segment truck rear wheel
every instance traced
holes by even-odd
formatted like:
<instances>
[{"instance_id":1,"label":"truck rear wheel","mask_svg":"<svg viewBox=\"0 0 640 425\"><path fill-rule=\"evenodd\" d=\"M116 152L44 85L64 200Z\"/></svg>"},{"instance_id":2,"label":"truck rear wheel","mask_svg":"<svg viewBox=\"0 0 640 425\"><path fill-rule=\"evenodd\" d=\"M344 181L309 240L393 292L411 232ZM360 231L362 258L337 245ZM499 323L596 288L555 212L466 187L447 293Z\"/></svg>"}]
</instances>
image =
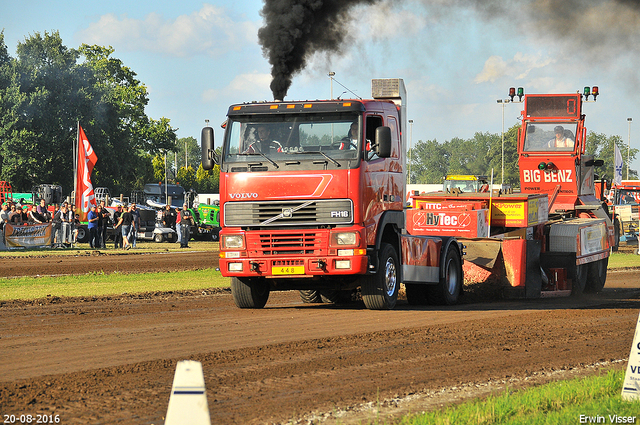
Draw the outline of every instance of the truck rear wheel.
<instances>
[{"instance_id":1,"label":"truck rear wheel","mask_svg":"<svg viewBox=\"0 0 640 425\"><path fill-rule=\"evenodd\" d=\"M427 286L428 296L429 301L438 305L452 305L457 304L460 295L462 291L463 278L462 265L461 259L458 251L451 245L447 251L444 263L444 276L440 278L439 283L435 285L431 285Z\"/></svg>"},{"instance_id":2,"label":"truck rear wheel","mask_svg":"<svg viewBox=\"0 0 640 425\"><path fill-rule=\"evenodd\" d=\"M305 303L322 303L345 304L351 301L351 291L346 291L326 289L327 290L299 290L301 299Z\"/></svg>"},{"instance_id":3,"label":"truck rear wheel","mask_svg":"<svg viewBox=\"0 0 640 425\"><path fill-rule=\"evenodd\" d=\"M606 280L607 269L608 263L608 257L603 259L602 259L595 262L589 263L586 285L584 291L586 293L596 293L601 292L605 284Z\"/></svg>"},{"instance_id":4,"label":"truck rear wheel","mask_svg":"<svg viewBox=\"0 0 640 425\"><path fill-rule=\"evenodd\" d=\"M264 278L245 278L231 277L231 289L234 301L237 307L242 308L263 308L268 300L270 291L269 285Z\"/></svg>"},{"instance_id":5,"label":"truck rear wheel","mask_svg":"<svg viewBox=\"0 0 640 425\"><path fill-rule=\"evenodd\" d=\"M299 290L300 296L303 303L322 303L322 300L320 295L318 291L314 290Z\"/></svg>"},{"instance_id":6,"label":"truck rear wheel","mask_svg":"<svg viewBox=\"0 0 640 425\"><path fill-rule=\"evenodd\" d=\"M362 297L365 305L368 309L375 310L384 310L393 309L396 305L399 287L398 276L398 259L397 254L393 246L384 242L381 247L379 261L379 267L376 274L364 276L362 284Z\"/></svg>"},{"instance_id":7,"label":"truck rear wheel","mask_svg":"<svg viewBox=\"0 0 640 425\"><path fill-rule=\"evenodd\" d=\"M582 264L580 265L576 265L575 272L575 279L573 280L571 296L578 296L582 295L586 287L589 269L589 264Z\"/></svg>"}]
</instances>

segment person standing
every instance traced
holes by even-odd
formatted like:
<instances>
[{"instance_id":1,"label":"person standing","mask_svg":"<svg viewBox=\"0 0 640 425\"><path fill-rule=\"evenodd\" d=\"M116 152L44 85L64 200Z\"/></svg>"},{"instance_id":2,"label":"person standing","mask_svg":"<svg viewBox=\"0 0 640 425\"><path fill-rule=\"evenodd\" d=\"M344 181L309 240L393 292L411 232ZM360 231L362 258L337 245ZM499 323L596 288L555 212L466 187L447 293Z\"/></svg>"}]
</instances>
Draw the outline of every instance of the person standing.
<instances>
[{"instance_id":1,"label":"person standing","mask_svg":"<svg viewBox=\"0 0 640 425\"><path fill-rule=\"evenodd\" d=\"M193 218L191 212L188 208L188 205L185 203L182 210L180 214L181 240L181 248L188 248L188 242L190 238L190 227L193 221Z\"/></svg>"},{"instance_id":2,"label":"person standing","mask_svg":"<svg viewBox=\"0 0 640 425\"><path fill-rule=\"evenodd\" d=\"M121 205L118 205L115 212L113 216L114 226L114 247L115 249L119 248L123 248L123 240L121 228L120 229L121 223L120 218L123 213Z\"/></svg>"},{"instance_id":3,"label":"person standing","mask_svg":"<svg viewBox=\"0 0 640 425\"><path fill-rule=\"evenodd\" d=\"M176 228L176 224L177 214L175 210L171 208L170 204L166 204L164 212L163 210L162 218L162 222L164 227L170 228L174 230L175 232Z\"/></svg>"},{"instance_id":4,"label":"person standing","mask_svg":"<svg viewBox=\"0 0 640 425\"><path fill-rule=\"evenodd\" d=\"M94 249L99 247L98 223L99 217L97 211L97 207L94 205L92 205L88 214L87 214L89 234L89 239L90 247Z\"/></svg>"},{"instance_id":5,"label":"person standing","mask_svg":"<svg viewBox=\"0 0 640 425\"><path fill-rule=\"evenodd\" d=\"M136 203L132 203L130 211L133 217L133 221L131 229L130 239L131 247L136 249L137 234L140 228L140 213L137 207Z\"/></svg>"},{"instance_id":6,"label":"person standing","mask_svg":"<svg viewBox=\"0 0 640 425\"><path fill-rule=\"evenodd\" d=\"M0 230L2 233L2 241L4 244L4 228L5 224L9 222L9 206L7 203L3 203L0 210Z\"/></svg>"},{"instance_id":7,"label":"person standing","mask_svg":"<svg viewBox=\"0 0 640 425\"><path fill-rule=\"evenodd\" d=\"M110 221L111 213L106 206L104 199L100 203L100 212L99 229L101 244L101 248L106 248L107 236L107 229Z\"/></svg>"},{"instance_id":8,"label":"person standing","mask_svg":"<svg viewBox=\"0 0 640 425\"><path fill-rule=\"evenodd\" d=\"M118 223L117 221L116 227L121 227L122 237L124 244L124 249L127 250L131 248L131 244L129 240L129 236L131 232L132 225L134 220L133 215L131 211L131 207L129 207L122 214L119 218Z\"/></svg>"}]
</instances>

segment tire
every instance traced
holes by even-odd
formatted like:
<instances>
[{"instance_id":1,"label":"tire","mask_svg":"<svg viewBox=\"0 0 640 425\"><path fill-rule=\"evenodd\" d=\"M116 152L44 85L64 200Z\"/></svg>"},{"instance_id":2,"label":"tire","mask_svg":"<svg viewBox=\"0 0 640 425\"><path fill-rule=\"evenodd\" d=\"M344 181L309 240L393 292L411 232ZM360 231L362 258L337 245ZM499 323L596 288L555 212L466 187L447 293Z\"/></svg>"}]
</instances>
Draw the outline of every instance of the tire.
<instances>
[{"instance_id":1,"label":"tire","mask_svg":"<svg viewBox=\"0 0 640 425\"><path fill-rule=\"evenodd\" d=\"M463 280L462 263L459 252L451 245L447 251L444 263L444 276L440 278L439 283L435 285L427 285L427 296L430 303L441 305L454 305L458 302L462 289Z\"/></svg>"},{"instance_id":2,"label":"tire","mask_svg":"<svg viewBox=\"0 0 640 425\"><path fill-rule=\"evenodd\" d=\"M581 296L583 293L586 287L589 270L589 264L584 264L580 265L576 265L575 270L575 277L573 281L571 295L574 296Z\"/></svg>"},{"instance_id":3,"label":"tire","mask_svg":"<svg viewBox=\"0 0 640 425\"><path fill-rule=\"evenodd\" d=\"M300 296L303 303L322 303L322 300L320 294L315 290L299 290Z\"/></svg>"},{"instance_id":4,"label":"tire","mask_svg":"<svg viewBox=\"0 0 640 425\"><path fill-rule=\"evenodd\" d=\"M410 305L425 305L429 304L428 293L428 285L424 284L414 284L405 284L406 294L407 300Z\"/></svg>"},{"instance_id":5,"label":"tire","mask_svg":"<svg viewBox=\"0 0 640 425\"><path fill-rule=\"evenodd\" d=\"M327 290L300 290L300 296L303 303L311 303L344 304L348 303L351 299L351 291Z\"/></svg>"},{"instance_id":6,"label":"tire","mask_svg":"<svg viewBox=\"0 0 640 425\"><path fill-rule=\"evenodd\" d=\"M162 243L164 240L164 236L161 234L154 234L154 241L157 243Z\"/></svg>"},{"instance_id":7,"label":"tire","mask_svg":"<svg viewBox=\"0 0 640 425\"><path fill-rule=\"evenodd\" d=\"M381 247L379 261L379 267L376 274L364 276L361 287L362 293L362 298L366 307L371 310L389 310L394 308L397 301L399 285L398 272L399 263L397 254L393 246L384 242Z\"/></svg>"},{"instance_id":8,"label":"tire","mask_svg":"<svg viewBox=\"0 0 640 425\"><path fill-rule=\"evenodd\" d=\"M264 307L269 297L270 290L269 285L264 278L257 278L253 279L244 277L241 278L233 277L231 279L231 289L234 301L238 308L252 308L259 309Z\"/></svg>"},{"instance_id":9,"label":"tire","mask_svg":"<svg viewBox=\"0 0 640 425\"><path fill-rule=\"evenodd\" d=\"M606 280L608 261L608 257L588 264L589 265L588 269L586 285L584 289L584 293L597 293L601 292L605 284Z\"/></svg>"},{"instance_id":10,"label":"tire","mask_svg":"<svg viewBox=\"0 0 640 425\"><path fill-rule=\"evenodd\" d=\"M77 241L79 243L87 243L89 240L89 233L87 228L82 226L80 226L79 228L78 226Z\"/></svg>"}]
</instances>

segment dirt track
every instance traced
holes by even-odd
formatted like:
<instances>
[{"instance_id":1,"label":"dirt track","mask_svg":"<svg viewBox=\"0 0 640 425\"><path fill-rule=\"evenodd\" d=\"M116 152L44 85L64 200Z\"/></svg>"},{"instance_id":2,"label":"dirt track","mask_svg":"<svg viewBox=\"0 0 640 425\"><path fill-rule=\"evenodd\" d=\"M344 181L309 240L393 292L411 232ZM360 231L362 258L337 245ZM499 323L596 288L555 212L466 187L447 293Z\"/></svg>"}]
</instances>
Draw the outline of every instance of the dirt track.
<instances>
[{"instance_id":1,"label":"dirt track","mask_svg":"<svg viewBox=\"0 0 640 425\"><path fill-rule=\"evenodd\" d=\"M163 424L176 362L183 359L196 359L203 363L212 423L316 423L320 421L346 423L374 417L379 406L382 416L422 410L500 388L506 384L513 387L626 365L640 306L639 271L611 272L604 293L594 298L467 303L455 308L414 308L402 302L395 311L368 311L360 304L344 307L302 304L296 292L273 293L265 310L238 310L227 291L220 291L108 297L93 299L53 299L39 303L8 302L0 305L0 414L59 414L63 424ZM173 267L190 262L190 269L210 267L211 255L182 253L150 255L144 261L151 270ZM111 261L120 272L126 270L129 256L99 257L103 271ZM58 258L49 260L66 270L85 271L84 265ZM0 271L7 270L7 261L18 275L15 260L0 260ZM95 264L95 257L85 258Z\"/></svg>"}]
</instances>

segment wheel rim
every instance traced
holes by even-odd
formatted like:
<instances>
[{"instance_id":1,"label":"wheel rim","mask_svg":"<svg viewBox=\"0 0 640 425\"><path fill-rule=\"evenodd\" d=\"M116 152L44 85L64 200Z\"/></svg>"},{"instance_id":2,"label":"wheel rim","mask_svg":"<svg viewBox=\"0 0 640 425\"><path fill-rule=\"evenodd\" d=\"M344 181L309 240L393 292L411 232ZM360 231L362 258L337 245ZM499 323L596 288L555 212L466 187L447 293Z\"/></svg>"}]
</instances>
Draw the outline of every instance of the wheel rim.
<instances>
[{"instance_id":1,"label":"wheel rim","mask_svg":"<svg viewBox=\"0 0 640 425\"><path fill-rule=\"evenodd\" d=\"M385 287L387 295L391 297L395 293L396 281L396 269L395 264L391 258L388 258L385 267Z\"/></svg>"},{"instance_id":2,"label":"wheel rim","mask_svg":"<svg viewBox=\"0 0 640 425\"><path fill-rule=\"evenodd\" d=\"M446 288L449 294L453 295L455 293L457 284L458 276L458 272L455 263L453 259L449 259L447 263L446 272Z\"/></svg>"}]
</instances>

